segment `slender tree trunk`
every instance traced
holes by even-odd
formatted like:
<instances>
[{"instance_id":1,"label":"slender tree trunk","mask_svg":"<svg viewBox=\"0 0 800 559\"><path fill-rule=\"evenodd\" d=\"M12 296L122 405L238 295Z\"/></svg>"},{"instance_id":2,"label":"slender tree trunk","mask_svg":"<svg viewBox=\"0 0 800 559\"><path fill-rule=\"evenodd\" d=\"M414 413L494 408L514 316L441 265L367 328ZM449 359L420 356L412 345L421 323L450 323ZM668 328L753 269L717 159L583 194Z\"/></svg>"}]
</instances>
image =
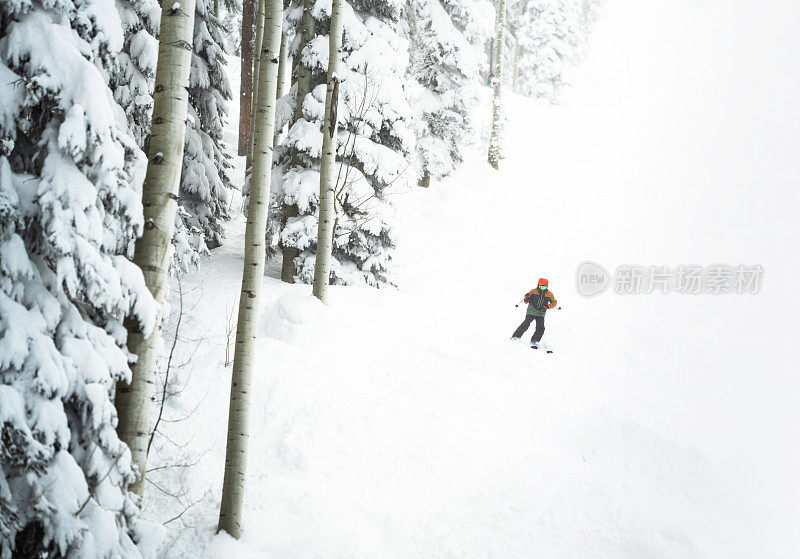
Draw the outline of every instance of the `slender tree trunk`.
<instances>
[{"instance_id":1,"label":"slender tree trunk","mask_svg":"<svg viewBox=\"0 0 800 559\"><path fill-rule=\"evenodd\" d=\"M289 247L285 246L281 243L282 260L281 277L281 281L292 284L295 283L296 268L294 260L299 254L297 247ZM292 204L287 204L285 208L283 225L285 225L288 220L298 216L298 209L296 205Z\"/></svg>"},{"instance_id":2,"label":"slender tree trunk","mask_svg":"<svg viewBox=\"0 0 800 559\"><path fill-rule=\"evenodd\" d=\"M517 92L518 68L518 60L519 42L515 35L514 40L513 62L512 75L512 92L515 93Z\"/></svg>"},{"instance_id":3,"label":"slender tree trunk","mask_svg":"<svg viewBox=\"0 0 800 559\"><path fill-rule=\"evenodd\" d=\"M493 79L494 65L495 39L492 36L488 50L485 54L487 55L489 84L491 84L491 80Z\"/></svg>"},{"instance_id":4,"label":"slender tree trunk","mask_svg":"<svg viewBox=\"0 0 800 559\"><path fill-rule=\"evenodd\" d=\"M287 34L283 34L281 44L279 59L278 82L276 95L278 100L286 94L287 88L287 76L290 70L291 66L288 59L289 36ZM283 131L282 129L276 129L274 141L274 145L278 145Z\"/></svg>"},{"instance_id":5,"label":"slender tree trunk","mask_svg":"<svg viewBox=\"0 0 800 559\"><path fill-rule=\"evenodd\" d=\"M431 181L430 173L427 168L423 172L423 176L419 179L418 184L419 186L427 188L430 187L430 179Z\"/></svg>"},{"instance_id":6,"label":"slender tree trunk","mask_svg":"<svg viewBox=\"0 0 800 559\"><path fill-rule=\"evenodd\" d=\"M265 5L267 0L254 0L257 4L255 27L254 51L253 58L254 62L252 92L252 101L251 108L255 113L255 103L257 102L259 85L260 62L263 43L263 35L265 12L266 10ZM246 171L251 169L254 144L254 134L250 133L246 161Z\"/></svg>"},{"instance_id":7,"label":"slender tree trunk","mask_svg":"<svg viewBox=\"0 0 800 559\"><path fill-rule=\"evenodd\" d=\"M297 94L295 110L292 121L296 122L303 117L302 110L303 102L307 94L311 91L312 81L312 73L310 68L302 62L302 53L306 45L314 38L315 30L315 23L312 13L315 0L304 0L301 24L301 40L297 56ZM282 254L282 263L281 280L287 283L293 283L296 272L294 260L298 255L298 248L281 246ZM298 216L298 208L294 205L287 205L285 209L284 225L288 219ZM291 166L299 166L301 162L295 150L291 160Z\"/></svg>"},{"instance_id":8,"label":"slender tree trunk","mask_svg":"<svg viewBox=\"0 0 800 559\"><path fill-rule=\"evenodd\" d=\"M214 0L213 8L214 10L214 14L217 19L219 19L221 14L220 7L220 0Z\"/></svg>"},{"instance_id":9,"label":"slender tree trunk","mask_svg":"<svg viewBox=\"0 0 800 559\"><path fill-rule=\"evenodd\" d=\"M323 135L322 156L320 166L320 191L317 246L313 287L313 294L326 304L331 264L335 214L334 207L334 169L337 147L337 118L339 79L337 72L341 56L342 42L342 33L341 0L332 0L332 8L329 41L329 60L327 74L325 117L323 124Z\"/></svg>"},{"instance_id":10,"label":"slender tree trunk","mask_svg":"<svg viewBox=\"0 0 800 559\"><path fill-rule=\"evenodd\" d=\"M243 156L247 155L251 130L252 112L253 62L253 24L255 7L254 0L243 0L241 43L240 49L241 53L240 102L239 138L238 143L238 155Z\"/></svg>"},{"instance_id":11,"label":"slender tree trunk","mask_svg":"<svg viewBox=\"0 0 800 559\"><path fill-rule=\"evenodd\" d=\"M148 164L143 188L144 232L135 244L134 263L142 269L145 281L158 306L156 321L152 332L145 332L135 319L127 319L128 349L138 357L132 368L131 383L118 382L116 392L116 405L119 417L118 432L120 437L130 448L133 462L138 468L141 477L130 488L141 497L144 491L148 440L150 429L151 402L154 397L154 373L156 357L161 344L161 319L166 287L183 155L194 27L195 0L182 0L180 4L164 3L161 16L161 27L155 84L152 123L148 155Z\"/></svg>"},{"instance_id":12,"label":"slender tree trunk","mask_svg":"<svg viewBox=\"0 0 800 559\"><path fill-rule=\"evenodd\" d=\"M501 104L502 100L501 94L502 84L502 61L503 33L505 25L505 0L498 0L496 15L496 20L495 47L493 65L493 94L491 131L490 142L488 152L488 161L493 168L498 169L500 156L500 140L502 124L502 108Z\"/></svg>"},{"instance_id":13,"label":"slender tree trunk","mask_svg":"<svg viewBox=\"0 0 800 559\"><path fill-rule=\"evenodd\" d=\"M302 50L303 45L300 45L297 55L292 57L291 60L290 81L292 85L296 82L297 78L298 67L298 63L301 57L300 54Z\"/></svg>"},{"instance_id":14,"label":"slender tree trunk","mask_svg":"<svg viewBox=\"0 0 800 559\"><path fill-rule=\"evenodd\" d=\"M256 106L254 129L255 137L253 167L245 237L244 265L239 307L231 389L227 438L225 470L218 528L238 539L241 534L242 506L245 488L247 454L249 435L249 410L255 338L258 330L258 318L259 302L265 262L265 238L271 177L278 65L282 20L282 0L267 0L259 75L260 83Z\"/></svg>"}]
</instances>

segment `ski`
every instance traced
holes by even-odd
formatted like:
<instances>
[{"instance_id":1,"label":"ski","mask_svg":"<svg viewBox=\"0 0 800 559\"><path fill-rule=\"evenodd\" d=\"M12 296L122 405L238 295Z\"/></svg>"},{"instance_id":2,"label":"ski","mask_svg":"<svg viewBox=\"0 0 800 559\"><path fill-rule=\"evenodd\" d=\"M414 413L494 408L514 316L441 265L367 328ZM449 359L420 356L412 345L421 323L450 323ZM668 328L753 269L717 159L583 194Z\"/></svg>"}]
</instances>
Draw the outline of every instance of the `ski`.
<instances>
[{"instance_id":1,"label":"ski","mask_svg":"<svg viewBox=\"0 0 800 559\"><path fill-rule=\"evenodd\" d=\"M530 345L528 346L532 349L544 349L546 353L550 354L554 353L554 350L550 349L550 348L543 344L541 344L536 346ZM521 340L521 338L510 337L509 341L517 342Z\"/></svg>"},{"instance_id":2,"label":"ski","mask_svg":"<svg viewBox=\"0 0 800 559\"><path fill-rule=\"evenodd\" d=\"M531 349L544 349L547 354L551 354L555 351L551 349L550 348L543 345L530 345Z\"/></svg>"}]
</instances>

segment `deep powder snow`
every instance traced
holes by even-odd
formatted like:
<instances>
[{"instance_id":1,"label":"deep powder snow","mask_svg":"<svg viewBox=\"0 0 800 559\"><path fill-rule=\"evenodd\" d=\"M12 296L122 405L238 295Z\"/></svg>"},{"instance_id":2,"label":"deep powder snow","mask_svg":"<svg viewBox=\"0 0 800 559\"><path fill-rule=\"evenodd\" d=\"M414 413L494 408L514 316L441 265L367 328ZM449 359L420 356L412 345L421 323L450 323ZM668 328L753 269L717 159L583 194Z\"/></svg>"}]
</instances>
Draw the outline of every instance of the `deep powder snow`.
<instances>
[{"instance_id":1,"label":"deep powder snow","mask_svg":"<svg viewBox=\"0 0 800 559\"><path fill-rule=\"evenodd\" d=\"M396 289L333 288L329 308L310 297L310 287L265 278L258 348L243 539L214 536L222 479L230 368L223 368L227 312L238 297L243 221L233 222L226 242L200 270L182 280L188 302L202 302L185 317L184 331L204 341L194 354L181 401L170 414L196 409L187 422L166 425L166 433L200 456L199 463L178 474L190 496L205 497L179 521L173 522L166 557L484 558L577 557L789 557L797 550L800 513L797 401L796 359L789 309L798 307L797 289L788 284L800 269L788 244L798 238L797 213L798 77L769 56L799 49L789 14L799 15L794 3L747 13L723 2L611 1L564 102L556 107L518 98L509 99L505 157L499 173L487 167L482 145L459 172L446 182L398 196L402 219ZM579 296L574 271L587 258L613 270L617 265L761 264L766 272L760 295L695 296L672 294ZM525 313L513 306L545 274L563 310L548 312L545 340L557 350L552 356L507 339ZM169 519L177 507L151 487L149 515Z\"/></svg>"}]
</instances>

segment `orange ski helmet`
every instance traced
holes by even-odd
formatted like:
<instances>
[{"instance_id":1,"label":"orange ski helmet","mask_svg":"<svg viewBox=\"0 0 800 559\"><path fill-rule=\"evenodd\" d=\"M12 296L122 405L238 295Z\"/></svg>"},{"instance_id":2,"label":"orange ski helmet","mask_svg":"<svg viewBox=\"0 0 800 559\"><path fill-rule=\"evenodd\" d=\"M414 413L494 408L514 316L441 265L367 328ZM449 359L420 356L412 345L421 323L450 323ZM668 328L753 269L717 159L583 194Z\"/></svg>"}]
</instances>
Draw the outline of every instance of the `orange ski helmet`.
<instances>
[{"instance_id":1,"label":"orange ski helmet","mask_svg":"<svg viewBox=\"0 0 800 559\"><path fill-rule=\"evenodd\" d=\"M538 283L538 285L542 286L549 286L548 280L545 278L539 278Z\"/></svg>"}]
</instances>

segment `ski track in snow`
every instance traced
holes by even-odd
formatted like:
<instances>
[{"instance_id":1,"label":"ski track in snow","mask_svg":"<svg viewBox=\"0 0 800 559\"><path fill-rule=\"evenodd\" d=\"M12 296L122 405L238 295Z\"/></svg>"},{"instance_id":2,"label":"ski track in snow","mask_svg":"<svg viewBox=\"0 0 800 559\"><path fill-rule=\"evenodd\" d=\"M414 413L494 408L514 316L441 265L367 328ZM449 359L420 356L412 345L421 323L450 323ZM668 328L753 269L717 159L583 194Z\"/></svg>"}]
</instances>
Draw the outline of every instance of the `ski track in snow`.
<instances>
[{"instance_id":1,"label":"ski track in snow","mask_svg":"<svg viewBox=\"0 0 800 559\"><path fill-rule=\"evenodd\" d=\"M187 314L185 328L204 339L194 358L185 396L173 412L176 416L200 403L188 430L200 430L190 447L208 451L183 481L195 496L208 492L185 527L174 526L165 557L483 558L576 557L787 557L797 548L798 497L796 440L795 390L785 385L794 361L788 352L762 356L741 346L790 347L787 307L793 300L782 273L799 271L775 245L797 236L790 148L782 123L745 120L743 126L770 126L762 166L787 169L768 186L780 208L741 203L755 183L747 173L751 148L728 141L724 111L709 115L690 91L661 108L660 134L647 134L659 81L640 60L671 60L665 31L631 28L626 18L652 20L656 2L612 2L574 87L560 108L510 98L505 156L498 174L485 165L482 147L448 182L402 195L397 289L332 288L329 308L312 298L310 286L281 284L278 259L269 263L261 307L243 539L214 536L222 481L230 370L223 368L226 309L238 298L244 221L233 222L225 245L183 282L189 299L202 301L202 310ZM574 269L588 258L611 270L619 264L763 264L772 278L759 296L603 295L586 300L575 291ZM545 274L563 310L547 313L545 340L557 350L552 356L507 339L525 313L513 305ZM714 10L687 4L681 10L660 6L657 19L698 37ZM713 51L674 74L713 89L725 81L701 80L717 62ZM706 157L675 161L697 137L690 132L702 114ZM620 30L645 51L633 58ZM640 71L631 83L619 76L630 66ZM725 186L732 196L719 199L716 186ZM155 506L151 513L169 518L169 510Z\"/></svg>"}]
</instances>

